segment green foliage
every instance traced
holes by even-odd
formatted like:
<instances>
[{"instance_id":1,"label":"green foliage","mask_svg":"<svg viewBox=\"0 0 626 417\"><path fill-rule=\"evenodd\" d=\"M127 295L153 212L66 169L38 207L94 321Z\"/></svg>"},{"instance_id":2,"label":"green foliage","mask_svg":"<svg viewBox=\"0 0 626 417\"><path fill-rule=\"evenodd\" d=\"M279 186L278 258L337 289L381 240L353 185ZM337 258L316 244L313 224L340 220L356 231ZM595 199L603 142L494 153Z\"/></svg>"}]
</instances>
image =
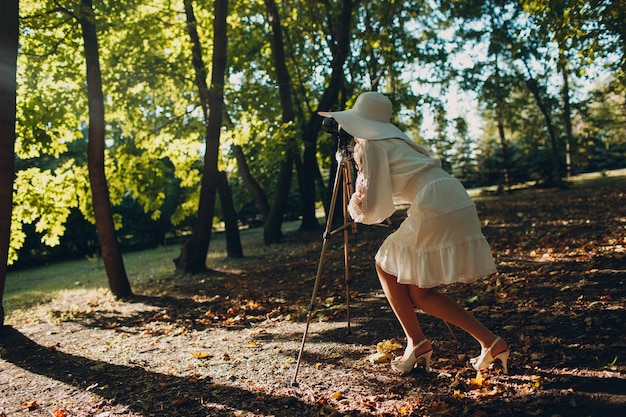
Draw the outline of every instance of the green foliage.
<instances>
[{"instance_id":1,"label":"green foliage","mask_svg":"<svg viewBox=\"0 0 626 417\"><path fill-rule=\"evenodd\" d=\"M25 224L34 224L36 233L41 234L41 241L48 246L54 246L59 244L59 240L65 231L65 223L72 209L78 205L74 170L72 168L72 160L54 171L31 168L19 171L16 176L14 184L14 207L12 215L12 236L9 255L9 265L17 259L17 252L21 247L26 237L21 226ZM53 190L58 192L48 192Z\"/></svg>"},{"instance_id":2,"label":"green foliage","mask_svg":"<svg viewBox=\"0 0 626 417\"><path fill-rule=\"evenodd\" d=\"M547 127L527 85L533 79L554 121L561 158L565 150L559 68L571 68L578 158L583 169L616 167L624 156L623 22L619 18L624 2L563 0L559 1L443 0L436 2L355 2L352 12L352 29L346 63L339 73L342 83L336 108L350 107L358 94L373 87L389 95L395 105L395 123L432 147L467 184L483 185L501 181L504 160L499 143L498 121L504 128L514 181L543 178L550 163ZM160 237L187 225L197 211L204 151L204 118L197 95L182 1L162 0L94 1L100 46L106 121L106 168L118 231L133 241L140 235L155 242L146 229L153 228ZM68 220L75 215L93 221L86 162L87 111L85 69L80 29L76 22L77 0L64 2L21 0L21 25L18 78L17 168L11 242L11 262L15 261L30 232L47 245L61 245ZM332 70L341 2L279 2L279 7L296 116L294 122L283 125L264 1L231 1L228 22L228 60L225 90L225 123L222 130L220 170L227 172L237 210L252 201L239 176L229 148L235 144L243 146L251 172L269 197L274 193L280 165L287 150L302 156L305 127L325 93ZM443 97L454 85L477 94L484 127L482 137L474 138L466 108L454 113ZM212 55L212 4L194 3L205 58ZM320 132L316 151L320 170L327 181L336 148L334 137ZM607 64L615 82L592 96L585 95L592 67ZM298 181L292 181L294 194L298 192Z\"/></svg>"}]
</instances>

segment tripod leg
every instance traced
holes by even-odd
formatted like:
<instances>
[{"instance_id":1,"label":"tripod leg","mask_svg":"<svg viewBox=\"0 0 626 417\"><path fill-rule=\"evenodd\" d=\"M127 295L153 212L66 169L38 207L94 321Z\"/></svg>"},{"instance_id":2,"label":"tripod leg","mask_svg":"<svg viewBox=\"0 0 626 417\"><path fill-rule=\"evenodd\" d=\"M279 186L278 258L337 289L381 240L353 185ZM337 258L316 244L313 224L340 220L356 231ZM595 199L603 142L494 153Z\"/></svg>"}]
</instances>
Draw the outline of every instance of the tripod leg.
<instances>
[{"instance_id":1,"label":"tripod leg","mask_svg":"<svg viewBox=\"0 0 626 417\"><path fill-rule=\"evenodd\" d=\"M313 291L310 303L308 309L307 321L301 344L300 350L298 356L294 377L292 381L292 385L297 386L297 377L301 362L302 356L308 333L312 316L316 303L320 280L325 259L327 245L331 232L334 209L336 203L341 181L343 177L342 163L337 170L332 193L330 208L323 237L323 242Z\"/></svg>"},{"instance_id":2,"label":"tripod leg","mask_svg":"<svg viewBox=\"0 0 626 417\"><path fill-rule=\"evenodd\" d=\"M350 303L351 299L350 290L351 279L349 251L349 233L348 226L352 225L353 232L356 232L355 226L354 222L349 221L348 205L352 194L352 177L349 164L345 160L342 165L343 175L345 180L343 183L343 213L344 225L343 229L344 245L345 286L347 311L347 334L351 334L351 314Z\"/></svg>"}]
</instances>

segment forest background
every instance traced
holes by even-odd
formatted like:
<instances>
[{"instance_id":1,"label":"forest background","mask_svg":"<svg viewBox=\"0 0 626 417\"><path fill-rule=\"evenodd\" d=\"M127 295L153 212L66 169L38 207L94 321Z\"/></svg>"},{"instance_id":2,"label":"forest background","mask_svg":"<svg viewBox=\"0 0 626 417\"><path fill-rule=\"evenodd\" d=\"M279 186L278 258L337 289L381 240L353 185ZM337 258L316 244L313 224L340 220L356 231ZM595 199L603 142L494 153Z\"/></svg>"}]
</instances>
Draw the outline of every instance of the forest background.
<instances>
[{"instance_id":1,"label":"forest background","mask_svg":"<svg viewBox=\"0 0 626 417\"><path fill-rule=\"evenodd\" d=\"M336 168L336 138L323 131L316 111L349 108L360 92L377 89L390 97L395 105L395 123L443 160L445 168L469 187L496 185L500 191L528 181L559 186L569 174L625 167L626 139L625 63L626 7L624 1L391 1L214 1L35 1L5 2L14 13L3 14L3 49L4 64L15 56L13 82L10 71L3 71L3 104L15 96L13 136L3 128L2 174L2 199L1 244L4 264L19 268L76 257L102 256L113 293L123 297L131 294L120 251L153 247L174 241L183 243L175 264L182 273L204 271L213 229L226 227L229 256L244 256L236 231L242 225L264 225L264 244L280 243L284 218L301 219L300 231L321 229L318 211L329 212L329 195ZM3 268L0 278L1 295L7 270ZM3 106L3 127L11 119ZM14 84L13 96L4 92Z\"/></svg>"}]
</instances>

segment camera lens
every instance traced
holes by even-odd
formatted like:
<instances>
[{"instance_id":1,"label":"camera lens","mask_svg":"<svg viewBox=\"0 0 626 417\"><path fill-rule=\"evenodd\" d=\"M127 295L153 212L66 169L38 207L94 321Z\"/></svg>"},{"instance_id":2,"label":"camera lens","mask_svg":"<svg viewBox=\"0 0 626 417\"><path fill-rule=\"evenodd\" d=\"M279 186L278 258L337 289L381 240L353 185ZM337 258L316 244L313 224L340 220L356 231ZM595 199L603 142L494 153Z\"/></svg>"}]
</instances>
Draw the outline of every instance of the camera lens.
<instances>
[{"instance_id":1,"label":"camera lens","mask_svg":"<svg viewBox=\"0 0 626 417\"><path fill-rule=\"evenodd\" d=\"M338 123L335 119L330 117L327 117L323 119L322 123L322 127L324 131L331 134L335 134L335 135L339 133L339 127Z\"/></svg>"}]
</instances>

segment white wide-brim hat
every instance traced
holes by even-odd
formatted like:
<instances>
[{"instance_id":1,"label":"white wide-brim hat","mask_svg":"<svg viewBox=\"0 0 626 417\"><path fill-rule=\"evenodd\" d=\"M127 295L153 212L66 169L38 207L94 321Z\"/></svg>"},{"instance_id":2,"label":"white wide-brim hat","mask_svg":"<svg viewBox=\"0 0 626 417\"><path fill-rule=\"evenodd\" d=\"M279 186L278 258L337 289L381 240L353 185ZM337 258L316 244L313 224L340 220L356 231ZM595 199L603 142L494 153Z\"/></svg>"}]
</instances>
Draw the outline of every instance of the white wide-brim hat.
<instances>
[{"instance_id":1,"label":"white wide-brim hat","mask_svg":"<svg viewBox=\"0 0 626 417\"><path fill-rule=\"evenodd\" d=\"M341 128L353 136L363 139L372 140L395 138L401 138L407 140L411 139L396 126L390 122L392 111L392 103L387 97L380 93L376 92L365 92L358 96L352 109L342 111L330 112L318 112L318 114L324 117L332 117L337 121Z\"/></svg>"}]
</instances>

